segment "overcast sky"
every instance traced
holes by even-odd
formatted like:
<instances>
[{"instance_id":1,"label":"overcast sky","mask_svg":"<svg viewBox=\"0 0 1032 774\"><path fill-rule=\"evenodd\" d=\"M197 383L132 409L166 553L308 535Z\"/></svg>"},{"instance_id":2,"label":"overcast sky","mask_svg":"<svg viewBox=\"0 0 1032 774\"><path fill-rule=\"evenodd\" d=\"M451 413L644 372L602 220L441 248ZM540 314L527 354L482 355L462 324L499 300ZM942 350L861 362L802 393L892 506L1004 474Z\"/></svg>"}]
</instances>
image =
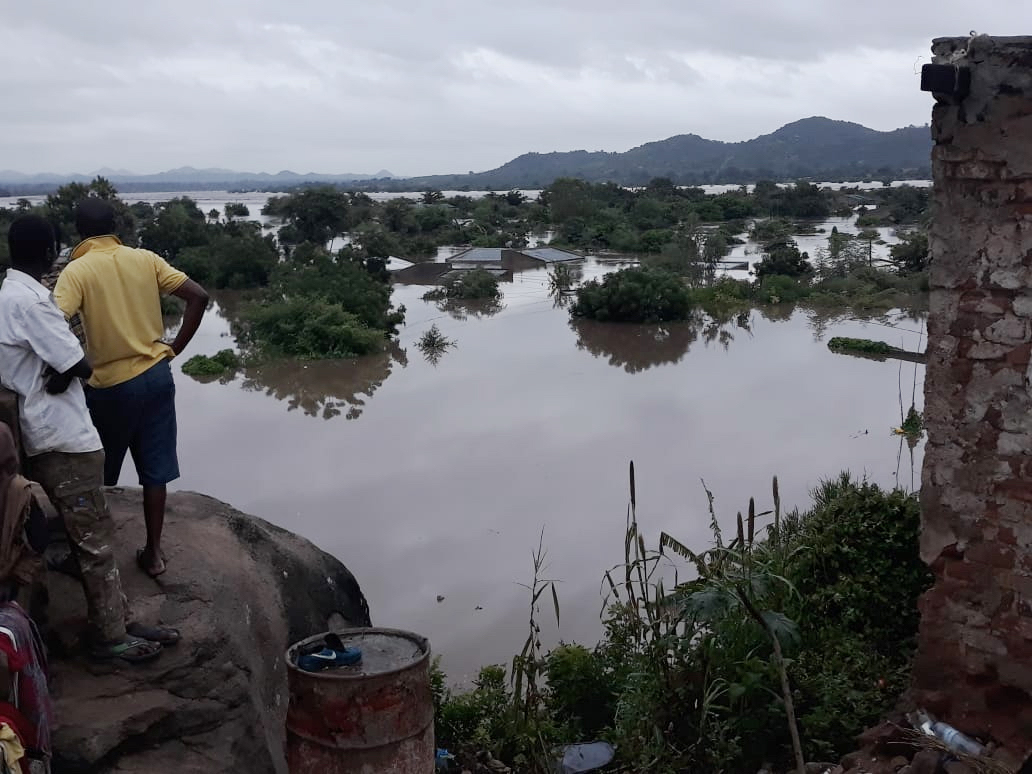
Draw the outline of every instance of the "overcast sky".
<instances>
[{"instance_id":1,"label":"overcast sky","mask_svg":"<svg viewBox=\"0 0 1032 774\"><path fill-rule=\"evenodd\" d=\"M981 32L997 35L1032 34L1032 4L1023 0L461 0L181 0L3 1L0 5L0 81L5 104L0 114L0 170L88 173L106 166L145 174L183 165L257 171L375 172L384 168L403 176L490 169L523 152L579 149L621 151L648 141L686 132L723 140L748 139L805 116L823 115L885 130L928 121L932 99L919 91L918 71L933 37Z\"/></svg>"}]
</instances>

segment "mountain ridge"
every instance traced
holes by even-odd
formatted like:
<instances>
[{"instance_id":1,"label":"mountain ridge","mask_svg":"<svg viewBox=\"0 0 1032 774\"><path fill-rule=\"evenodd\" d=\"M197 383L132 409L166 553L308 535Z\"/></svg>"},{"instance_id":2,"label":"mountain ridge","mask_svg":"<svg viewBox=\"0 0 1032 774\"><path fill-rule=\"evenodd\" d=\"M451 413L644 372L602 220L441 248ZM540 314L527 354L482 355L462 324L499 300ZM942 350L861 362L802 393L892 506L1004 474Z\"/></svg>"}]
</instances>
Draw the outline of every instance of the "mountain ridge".
<instances>
[{"instance_id":1,"label":"mountain ridge","mask_svg":"<svg viewBox=\"0 0 1032 774\"><path fill-rule=\"evenodd\" d=\"M926 178L930 175L931 134L928 127L911 126L888 131L875 130L859 124L815 116L788 123L772 132L747 140L735 142L712 140L690 133L647 142L622 152L576 150L524 153L493 169L481 172L407 177L396 177L385 169L373 174L296 173L291 171L249 173L219 168L182 167L148 175L137 175L121 170L101 170L124 191L206 189L256 187L273 190L314 183L347 184L363 190L488 189L543 188L559 177L575 177L594 182L610 182L623 185L643 185L653 178L666 177L679 184L748 183L761 179L785 180L796 179L840 180ZM35 189L44 192L62 183L92 180L92 175L27 174L0 169L0 185L17 194Z\"/></svg>"},{"instance_id":2,"label":"mountain ridge","mask_svg":"<svg viewBox=\"0 0 1032 774\"><path fill-rule=\"evenodd\" d=\"M375 174L355 173L328 174L315 172L299 173L284 169L276 173L260 172L244 172L216 167L200 168L189 166L181 166L176 168L155 173L139 174L130 171L110 169L106 167L89 174L79 173L25 173L8 169L0 170L0 183L46 183L87 182L99 175L105 177L114 183L159 182L164 181L178 183L221 181L228 182L294 180L343 181L377 179L389 179L395 176L387 170L381 170Z\"/></svg>"},{"instance_id":3,"label":"mountain ridge","mask_svg":"<svg viewBox=\"0 0 1032 774\"><path fill-rule=\"evenodd\" d=\"M574 150L565 152L525 153L495 169L474 174L424 176L401 181L412 187L456 188L468 185L472 188L540 188L558 177L575 177L595 182L610 182L626 185L643 185L655 177L667 177L680 184L735 183L802 178L845 179L907 175L924 177L930 174L931 133L928 127L907 127L883 132L854 123L811 116L785 125L775 131L749 140L733 142L706 139L694 134L682 134L640 145L623 152Z\"/></svg>"}]
</instances>

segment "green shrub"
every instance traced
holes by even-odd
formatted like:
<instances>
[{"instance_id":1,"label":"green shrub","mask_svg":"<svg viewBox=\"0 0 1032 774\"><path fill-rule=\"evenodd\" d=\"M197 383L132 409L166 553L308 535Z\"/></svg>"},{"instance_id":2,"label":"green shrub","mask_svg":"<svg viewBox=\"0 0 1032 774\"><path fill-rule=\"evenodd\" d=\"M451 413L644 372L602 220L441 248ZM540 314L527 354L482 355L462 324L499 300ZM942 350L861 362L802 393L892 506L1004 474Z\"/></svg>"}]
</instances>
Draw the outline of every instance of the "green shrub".
<instances>
[{"instance_id":1,"label":"green shrub","mask_svg":"<svg viewBox=\"0 0 1032 774\"><path fill-rule=\"evenodd\" d=\"M621 322L654 323L690 319L693 309L691 295L685 283L678 276L659 270L636 268L628 268L609 274L599 280L593 280L583 284L577 291L576 300L571 309L572 316L602 321Z\"/></svg>"},{"instance_id":2,"label":"green shrub","mask_svg":"<svg viewBox=\"0 0 1032 774\"><path fill-rule=\"evenodd\" d=\"M545 665L548 688L547 704L555 716L564 719L572 738L589 739L597 737L610 722L614 714L616 697L604 661L599 654L580 645L571 644L558 646L548 654Z\"/></svg>"},{"instance_id":3,"label":"green shrub","mask_svg":"<svg viewBox=\"0 0 1032 774\"><path fill-rule=\"evenodd\" d=\"M757 281L756 297L762 303L774 304L793 303L808 297L811 289L803 282L790 276L779 275L765 277Z\"/></svg>"},{"instance_id":4,"label":"green shrub","mask_svg":"<svg viewBox=\"0 0 1032 774\"><path fill-rule=\"evenodd\" d=\"M904 275L918 274L927 270L929 258L929 244L927 234L920 231L913 231L903 235L899 244L893 245L890 249L891 259L899 274Z\"/></svg>"},{"instance_id":5,"label":"green shrub","mask_svg":"<svg viewBox=\"0 0 1032 774\"><path fill-rule=\"evenodd\" d=\"M762 279L769 276L807 277L812 274L814 270L808 259L808 255L800 252L794 241L777 241L767 245L764 252L764 257L754 265L754 270L757 278Z\"/></svg>"},{"instance_id":6,"label":"green shrub","mask_svg":"<svg viewBox=\"0 0 1032 774\"><path fill-rule=\"evenodd\" d=\"M742 306L750 304L756 297L756 286L746 280L740 280L725 276L721 276L710 283L690 290L691 296L696 303L704 307L715 306Z\"/></svg>"},{"instance_id":7,"label":"green shrub","mask_svg":"<svg viewBox=\"0 0 1032 774\"><path fill-rule=\"evenodd\" d=\"M505 668L500 666L486 666L481 669L472 690L454 695L445 685L445 679L436 662L431 671L431 685L435 708L435 724L436 746L455 751L466 749L475 751L489 750L498 755L501 741L506 738L507 721L510 699L506 686Z\"/></svg>"},{"instance_id":8,"label":"green shrub","mask_svg":"<svg viewBox=\"0 0 1032 774\"><path fill-rule=\"evenodd\" d=\"M497 277L486 270L480 269L474 269L446 279L442 286L428 292L423 296L424 300L443 300L447 299L462 300L497 300L501 295Z\"/></svg>"},{"instance_id":9,"label":"green shrub","mask_svg":"<svg viewBox=\"0 0 1032 774\"><path fill-rule=\"evenodd\" d=\"M851 351L882 355L892 354L900 351L899 349L884 342L873 340L844 337L833 337L828 342L828 348L834 351Z\"/></svg>"},{"instance_id":10,"label":"green shrub","mask_svg":"<svg viewBox=\"0 0 1032 774\"><path fill-rule=\"evenodd\" d=\"M385 331L369 326L355 314L345 310L343 305L320 299L296 298L289 300L253 305L245 311L246 332L245 337L252 345L270 354L313 359L348 358L379 352L385 342Z\"/></svg>"},{"instance_id":11,"label":"green shrub","mask_svg":"<svg viewBox=\"0 0 1032 774\"><path fill-rule=\"evenodd\" d=\"M272 236L261 236L259 227L249 224L233 224L233 231L227 231L214 237L208 244L184 248L177 253L174 264L197 282L218 289L244 289L262 287L268 284L271 275L279 260L279 252Z\"/></svg>"},{"instance_id":12,"label":"green shrub","mask_svg":"<svg viewBox=\"0 0 1032 774\"><path fill-rule=\"evenodd\" d=\"M785 568L785 576L798 593L786 612L800 622L801 646L791 672L800 697L800 727L811 757L827 758L848 752L857 734L891 708L906 686L919 618L917 599L931 585L931 573L919 556L920 507L916 496L899 490L885 491L868 482L857 482L846 474L821 484L813 493L814 506L806 515L787 518L779 536L801 550Z\"/></svg>"},{"instance_id":13,"label":"green shrub","mask_svg":"<svg viewBox=\"0 0 1032 774\"><path fill-rule=\"evenodd\" d=\"M793 232L795 228L793 222L787 219L779 218L770 218L765 220L760 220L756 222L750 232L750 237L757 242L767 243L788 238Z\"/></svg>"},{"instance_id":14,"label":"green shrub","mask_svg":"<svg viewBox=\"0 0 1032 774\"><path fill-rule=\"evenodd\" d=\"M768 762L776 770L789 770L793 757L787 734L787 714L773 642L778 638L806 760L834 760L854 747L855 736L892 708L907 683L918 623L917 601L932 580L918 553L919 508L916 496L853 480L846 473L814 490L811 510L781 515L775 481L773 524L765 537L760 536L760 520L751 501L747 518L739 517L735 539L724 540L710 498L714 546L697 554L667 535L661 536L659 552L646 549L631 506L623 566L607 576L610 591L604 638L594 650L565 643L545 657L546 695L533 726L543 749L577 738L606 738L616 743L620 770L668 772L687 771L753 772ZM438 740L454 751L471 745L494 752L518 749L517 728L498 707L508 701L517 706L497 668L467 693L438 699ZM656 570L661 554L678 555L693 564L694 579L666 590Z\"/></svg>"},{"instance_id":15,"label":"green shrub","mask_svg":"<svg viewBox=\"0 0 1032 774\"><path fill-rule=\"evenodd\" d=\"M404 319L404 307L396 309L391 304L392 287L378 277L376 265L367 267L365 261L331 257L325 250L310 243L302 243L293 252L290 259L278 265L271 278L269 295L274 301L282 298L317 299L338 307L359 319L365 326L392 333Z\"/></svg>"},{"instance_id":16,"label":"green shrub","mask_svg":"<svg viewBox=\"0 0 1032 774\"><path fill-rule=\"evenodd\" d=\"M213 356L197 355L192 357L184 363L181 370L185 374L196 377L222 376L228 372L234 371L240 367L240 359L234 351L229 349L223 349Z\"/></svg>"}]
</instances>

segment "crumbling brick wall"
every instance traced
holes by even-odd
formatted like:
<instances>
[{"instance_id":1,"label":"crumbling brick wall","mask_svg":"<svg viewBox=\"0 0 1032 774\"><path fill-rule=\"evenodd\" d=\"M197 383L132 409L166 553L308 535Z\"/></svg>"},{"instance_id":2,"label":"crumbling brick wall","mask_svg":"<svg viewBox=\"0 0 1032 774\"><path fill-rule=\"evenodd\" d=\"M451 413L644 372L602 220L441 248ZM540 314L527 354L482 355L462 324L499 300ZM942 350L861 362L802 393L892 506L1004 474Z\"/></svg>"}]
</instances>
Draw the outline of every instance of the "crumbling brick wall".
<instances>
[{"instance_id":1,"label":"crumbling brick wall","mask_svg":"<svg viewBox=\"0 0 1032 774\"><path fill-rule=\"evenodd\" d=\"M934 194L928 360L925 389L925 416L928 438L922 477L922 557L934 568L935 585L921 600L922 618L911 698L962 730L991 737L1004 746L1003 756L1019 764L1032 750L1032 367L1032 38L937 39L933 46L935 61L968 68L972 79L966 97L937 94L932 121Z\"/></svg>"}]
</instances>

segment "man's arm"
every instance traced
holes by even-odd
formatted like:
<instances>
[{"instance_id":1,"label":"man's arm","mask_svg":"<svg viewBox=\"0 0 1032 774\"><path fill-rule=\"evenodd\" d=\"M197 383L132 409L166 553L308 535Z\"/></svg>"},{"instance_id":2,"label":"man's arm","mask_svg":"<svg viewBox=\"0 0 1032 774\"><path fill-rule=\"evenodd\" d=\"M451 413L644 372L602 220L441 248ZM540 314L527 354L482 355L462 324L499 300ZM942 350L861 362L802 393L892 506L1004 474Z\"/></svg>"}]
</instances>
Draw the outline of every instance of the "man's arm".
<instances>
[{"instance_id":1,"label":"man's arm","mask_svg":"<svg viewBox=\"0 0 1032 774\"><path fill-rule=\"evenodd\" d=\"M93 370L87 358L84 357L69 369L61 373L49 369L45 376L45 389L51 395L63 393L69 386L73 378L88 379L92 376Z\"/></svg>"},{"instance_id":2,"label":"man's arm","mask_svg":"<svg viewBox=\"0 0 1032 774\"><path fill-rule=\"evenodd\" d=\"M73 335L60 309L49 301L32 304L23 311L22 325L26 344L47 364L44 373L44 389L51 394L59 394L67 389L73 378L89 378L92 374L92 369L77 338Z\"/></svg>"},{"instance_id":3,"label":"man's arm","mask_svg":"<svg viewBox=\"0 0 1032 774\"><path fill-rule=\"evenodd\" d=\"M171 294L187 302L183 320L175 339L170 346L177 357L183 351L193 338L200 324L207 307L209 295L199 284L192 280L187 279Z\"/></svg>"}]
</instances>

